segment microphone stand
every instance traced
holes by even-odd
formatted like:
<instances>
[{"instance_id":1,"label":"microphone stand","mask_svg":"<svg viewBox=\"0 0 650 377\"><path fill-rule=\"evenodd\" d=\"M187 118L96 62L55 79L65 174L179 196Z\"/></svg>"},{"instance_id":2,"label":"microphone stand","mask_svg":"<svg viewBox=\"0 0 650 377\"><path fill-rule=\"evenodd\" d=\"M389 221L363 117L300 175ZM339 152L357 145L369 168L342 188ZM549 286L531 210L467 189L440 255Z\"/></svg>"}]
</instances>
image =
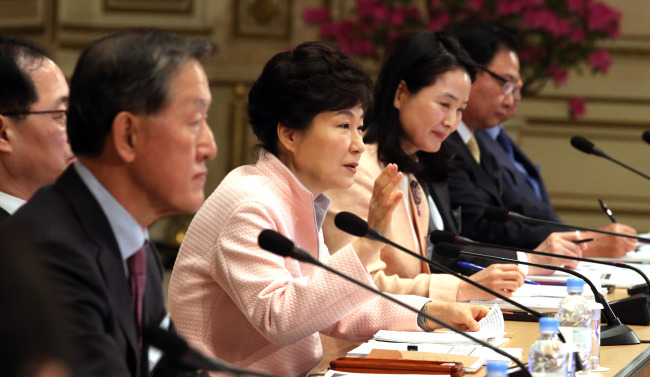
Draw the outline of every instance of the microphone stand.
<instances>
[{"instance_id":1,"label":"microphone stand","mask_svg":"<svg viewBox=\"0 0 650 377\"><path fill-rule=\"evenodd\" d=\"M612 309L623 323L638 325L646 325L650 324L650 291L650 281L646 275L640 269L624 263L615 263L580 257L573 257L532 250L490 244L478 242L472 240L449 232L435 230L430 233L430 239L432 243L436 245L442 242L448 242L457 245L463 245L517 251L556 258L583 261L587 262L632 270L639 274L646 282L645 289L646 293L637 294L609 303Z\"/></svg>"},{"instance_id":2,"label":"microphone stand","mask_svg":"<svg viewBox=\"0 0 650 377\"><path fill-rule=\"evenodd\" d=\"M525 376L533 377L521 361L508 353L486 342L474 337L463 331L452 326L441 320L420 311L395 298L390 295L380 291L319 261L306 252L305 252L294 245L293 249L288 252L276 250L268 248L265 242L260 242L260 246L265 249L274 253L284 256L288 256L298 260L318 266L380 296L407 309L408 310L423 316L427 319L453 331L481 345L490 349L511 360L517 364L521 371L525 371ZM285 237L274 231L274 233L286 239ZM260 234L260 238L264 232L268 231L267 229Z\"/></svg>"},{"instance_id":3,"label":"microphone stand","mask_svg":"<svg viewBox=\"0 0 650 377\"><path fill-rule=\"evenodd\" d=\"M462 251L462 254L485 259L499 260L504 262L521 264L562 271L582 279L588 284L592 291L597 302L603 305L603 313L607 322L606 326L601 327L601 345L605 346L612 345L617 345L638 344L640 341L634 332L628 327L622 324L616 316L607 302L596 288L592 282L583 275L572 270L557 266L543 265L529 262L517 261L506 258L491 256L487 256L482 254ZM454 247L451 243L446 245ZM442 242L440 245L446 244Z\"/></svg>"},{"instance_id":4,"label":"microphone stand","mask_svg":"<svg viewBox=\"0 0 650 377\"><path fill-rule=\"evenodd\" d=\"M631 235L606 231L603 230L565 224L548 220L538 219L533 218L514 212L505 210L505 209L497 207L487 207L483 216L489 220L505 222L508 221L521 221L533 223L549 225L584 231L589 231L609 235L635 239L650 243L650 239L638 236Z\"/></svg>"},{"instance_id":5,"label":"microphone stand","mask_svg":"<svg viewBox=\"0 0 650 377\"><path fill-rule=\"evenodd\" d=\"M611 157L604 152L584 137L579 136L575 136L571 138L571 144L574 148L579 150L587 154L593 154L602 157L619 165L649 180L650 180L650 176L649 176L638 170L629 166L626 164ZM645 134L643 136L645 139Z\"/></svg>"}]
</instances>

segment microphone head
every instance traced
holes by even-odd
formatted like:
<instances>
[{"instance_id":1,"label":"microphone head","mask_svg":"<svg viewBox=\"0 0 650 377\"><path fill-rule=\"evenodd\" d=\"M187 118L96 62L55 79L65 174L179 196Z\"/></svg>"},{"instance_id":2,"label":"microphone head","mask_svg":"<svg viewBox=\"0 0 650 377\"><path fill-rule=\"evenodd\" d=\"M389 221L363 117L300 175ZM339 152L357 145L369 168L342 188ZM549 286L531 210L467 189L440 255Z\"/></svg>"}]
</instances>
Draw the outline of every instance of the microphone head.
<instances>
[{"instance_id":1,"label":"microphone head","mask_svg":"<svg viewBox=\"0 0 650 377\"><path fill-rule=\"evenodd\" d=\"M275 231L268 229L261 231L258 237L258 244L264 249L271 252L284 257L289 257L293 255L295 246L293 242L287 238Z\"/></svg>"},{"instance_id":2,"label":"microphone head","mask_svg":"<svg viewBox=\"0 0 650 377\"><path fill-rule=\"evenodd\" d=\"M605 153L597 147L591 142L585 138L581 136L573 136L570 141L572 146L577 149L585 153L589 154L593 154L602 157L607 157Z\"/></svg>"},{"instance_id":3,"label":"microphone head","mask_svg":"<svg viewBox=\"0 0 650 377\"><path fill-rule=\"evenodd\" d=\"M510 213L508 210L498 207L491 206L486 208L483 215L486 219L493 221L502 222L506 222L510 221Z\"/></svg>"},{"instance_id":4,"label":"microphone head","mask_svg":"<svg viewBox=\"0 0 650 377\"><path fill-rule=\"evenodd\" d=\"M642 136L643 139L646 143L650 144L650 130L648 130L644 132Z\"/></svg>"},{"instance_id":5,"label":"microphone head","mask_svg":"<svg viewBox=\"0 0 650 377\"><path fill-rule=\"evenodd\" d=\"M367 222L358 216L352 213L343 211L338 213L335 217L334 221L337 228L345 232L358 237L366 237L370 232L370 228Z\"/></svg>"},{"instance_id":6,"label":"microphone head","mask_svg":"<svg viewBox=\"0 0 650 377\"><path fill-rule=\"evenodd\" d=\"M178 361L182 359L187 354L189 347L186 341L179 336L155 326L145 326L142 330L143 341L160 350L167 356L173 360Z\"/></svg>"},{"instance_id":7,"label":"microphone head","mask_svg":"<svg viewBox=\"0 0 650 377\"><path fill-rule=\"evenodd\" d=\"M434 252L442 256L450 258L457 258L460 256L461 250L459 246L444 242L435 245Z\"/></svg>"},{"instance_id":8,"label":"microphone head","mask_svg":"<svg viewBox=\"0 0 650 377\"><path fill-rule=\"evenodd\" d=\"M433 230L429 236L430 241L435 245L443 242L453 244L457 243L457 235L453 232L438 230Z\"/></svg>"},{"instance_id":9,"label":"microphone head","mask_svg":"<svg viewBox=\"0 0 650 377\"><path fill-rule=\"evenodd\" d=\"M574 148L579 150L585 153L590 154L592 153L595 146L595 145L585 138L580 136L573 136L570 141L571 144Z\"/></svg>"}]
</instances>

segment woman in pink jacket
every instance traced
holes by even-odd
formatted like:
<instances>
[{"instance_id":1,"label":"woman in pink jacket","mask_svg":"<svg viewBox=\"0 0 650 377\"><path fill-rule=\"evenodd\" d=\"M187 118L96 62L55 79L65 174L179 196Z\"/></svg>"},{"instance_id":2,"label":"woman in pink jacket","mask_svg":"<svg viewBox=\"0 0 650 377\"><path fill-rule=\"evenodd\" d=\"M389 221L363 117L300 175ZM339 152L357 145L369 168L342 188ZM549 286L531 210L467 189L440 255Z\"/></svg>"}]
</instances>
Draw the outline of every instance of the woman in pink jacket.
<instances>
[{"instance_id":1,"label":"woman in pink jacket","mask_svg":"<svg viewBox=\"0 0 650 377\"><path fill-rule=\"evenodd\" d=\"M179 253L172 275L169 292L169 310L180 332L195 346L209 355L243 367L286 376L302 376L321 361L322 349L318 333L355 340L367 340L379 329L422 331L438 327L420 316L321 269L264 251L258 246L257 237L263 229L272 229L291 239L302 248L339 271L372 285L372 280L363 265L379 250L379 245L365 239L358 239L330 257L320 230L330 201L322 191L351 186L364 146L362 141L363 111L371 102L371 81L362 68L339 50L320 42L311 42L278 54L268 62L249 94L249 119L262 147L257 164L237 168L226 177L193 219ZM395 296L418 310L423 310L463 329L478 330L477 320L487 314L487 307L433 301L417 296ZM394 189L401 178L395 165L388 165L377 179L368 217L370 225L382 232L388 226L392 212L402 195Z\"/></svg>"}]
</instances>

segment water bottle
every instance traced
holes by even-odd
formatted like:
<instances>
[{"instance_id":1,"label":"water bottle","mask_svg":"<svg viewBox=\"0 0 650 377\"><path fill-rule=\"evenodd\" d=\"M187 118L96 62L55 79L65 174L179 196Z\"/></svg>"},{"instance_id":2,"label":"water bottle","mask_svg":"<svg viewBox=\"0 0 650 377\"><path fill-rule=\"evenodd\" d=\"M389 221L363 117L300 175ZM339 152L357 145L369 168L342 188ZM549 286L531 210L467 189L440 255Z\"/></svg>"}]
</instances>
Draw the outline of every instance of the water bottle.
<instances>
[{"instance_id":1,"label":"water bottle","mask_svg":"<svg viewBox=\"0 0 650 377\"><path fill-rule=\"evenodd\" d=\"M506 361L489 361L487 364L487 372L486 377L507 377L507 371L508 367Z\"/></svg>"},{"instance_id":2,"label":"water bottle","mask_svg":"<svg viewBox=\"0 0 650 377\"><path fill-rule=\"evenodd\" d=\"M568 344L572 344L579 353L583 367L583 372L588 373L591 365L589 359L591 354L592 338L591 333L594 319L590 303L582 294L584 283L583 279L573 278L567 279L567 288L568 294L561 302L557 313L557 317L559 322L559 329Z\"/></svg>"},{"instance_id":3,"label":"water bottle","mask_svg":"<svg viewBox=\"0 0 650 377\"><path fill-rule=\"evenodd\" d=\"M528 369L533 377L566 377L569 365L571 359L566 346L558 337L558 319L553 317L544 317L539 319L540 337L533 344L530 351L528 361Z\"/></svg>"}]
</instances>

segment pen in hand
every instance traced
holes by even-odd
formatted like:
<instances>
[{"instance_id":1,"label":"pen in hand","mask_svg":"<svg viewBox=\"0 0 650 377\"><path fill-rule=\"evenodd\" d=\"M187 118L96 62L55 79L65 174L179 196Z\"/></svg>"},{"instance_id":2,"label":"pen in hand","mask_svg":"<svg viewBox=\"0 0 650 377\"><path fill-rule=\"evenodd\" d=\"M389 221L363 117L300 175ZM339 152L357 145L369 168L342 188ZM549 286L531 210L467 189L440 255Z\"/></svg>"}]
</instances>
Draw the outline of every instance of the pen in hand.
<instances>
[{"instance_id":1,"label":"pen in hand","mask_svg":"<svg viewBox=\"0 0 650 377\"><path fill-rule=\"evenodd\" d=\"M460 266L470 269L478 271L480 270L484 270L485 268L468 262L458 261L459 262L455 262ZM524 279L525 284L538 285L540 285L539 284L533 281L528 280Z\"/></svg>"},{"instance_id":2,"label":"pen in hand","mask_svg":"<svg viewBox=\"0 0 650 377\"><path fill-rule=\"evenodd\" d=\"M616 221L611 210L601 199L598 199L598 201L600 205L601 208L610 219L612 223L616 223Z\"/></svg>"},{"instance_id":3,"label":"pen in hand","mask_svg":"<svg viewBox=\"0 0 650 377\"><path fill-rule=\"evenodd\" d=\"M594 238L587 238L585 239L581 239L572 241L573 243L578 244L583 243L590 242L594 241Z\"/></svg>"}]
</instances>

